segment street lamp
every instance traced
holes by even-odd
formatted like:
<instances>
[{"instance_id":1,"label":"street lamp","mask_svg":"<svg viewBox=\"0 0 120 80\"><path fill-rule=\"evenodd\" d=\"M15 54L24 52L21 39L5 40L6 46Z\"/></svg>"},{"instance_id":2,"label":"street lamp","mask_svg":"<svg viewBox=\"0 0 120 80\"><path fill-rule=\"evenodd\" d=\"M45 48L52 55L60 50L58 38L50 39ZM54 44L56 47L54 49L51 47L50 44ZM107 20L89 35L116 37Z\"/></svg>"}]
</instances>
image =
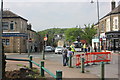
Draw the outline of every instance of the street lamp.
<instances>
[{"instance_id":1,"label":"street lamp","mask_svg":"<svg viewBox=\"0 0 120 80\"><path fill-rule=\"evenodd\" d=\"M97 11L98 23L98 27L97 32L99 41L98 44L98 52L100 52L100 33L99 20L99 1L97 0ZM93 2L95 1L91 0L91 3L95 3Z\"/></svg>"},{"instance_id":2,"label":"street lamp","mask_svg":"<svg viewBox=\"0 0 120 80\"><path fill-rule=\"evenodd\" d=\"M2 48L2 19L3 7L3 0L1 0L1 5L0 18L0 80L3 78L3 63L2 65L3 61L2 51L3 53Z\"/></svg>"}]
</instances>

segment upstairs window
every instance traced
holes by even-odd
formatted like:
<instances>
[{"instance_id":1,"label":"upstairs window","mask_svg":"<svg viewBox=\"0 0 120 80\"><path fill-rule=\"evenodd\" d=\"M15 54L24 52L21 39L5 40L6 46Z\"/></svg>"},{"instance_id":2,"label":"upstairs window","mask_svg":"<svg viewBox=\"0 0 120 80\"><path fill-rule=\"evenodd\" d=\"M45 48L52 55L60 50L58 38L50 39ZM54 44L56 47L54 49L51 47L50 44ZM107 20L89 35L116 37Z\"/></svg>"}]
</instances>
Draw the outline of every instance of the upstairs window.
<instances>
[{"instance_id":1,"label":"upstairs window","mask_svg":"<svg viewBox=\"0 0 120 80\"><path fill-rule=\"evenodd\" d=\"M7 22L2 22L3 30L8 30L9 28L9 23Z\"/></svg>"},{"instance_id":2,"label":"upstairs window","mask_svg":"<svg viewBox=\"0 0 120 80\"><path fill-rule=\"evenodd\" d=\"M14 23L12 21L10 24L10 30L14 30Z\"/></svg>"},{"instance_id":3,"label":"upstairs window","mask_svg":"<svg viewBox=\"0 0 120 80\"><path fill-rule=\"evenodd\" d=\"M117 20L116 18L115 21L115 29L118 29Z\"/></svg>"},{"instance_id":4,"label":"upstairs window","mask_svg":"<svg viewBox=\"0 0 120 80\"><path fill-rule=\"evenodd\" d=\"M104 32L104 24L102 24L101 27L101 31Z\"/></svg>"}]
</instances>

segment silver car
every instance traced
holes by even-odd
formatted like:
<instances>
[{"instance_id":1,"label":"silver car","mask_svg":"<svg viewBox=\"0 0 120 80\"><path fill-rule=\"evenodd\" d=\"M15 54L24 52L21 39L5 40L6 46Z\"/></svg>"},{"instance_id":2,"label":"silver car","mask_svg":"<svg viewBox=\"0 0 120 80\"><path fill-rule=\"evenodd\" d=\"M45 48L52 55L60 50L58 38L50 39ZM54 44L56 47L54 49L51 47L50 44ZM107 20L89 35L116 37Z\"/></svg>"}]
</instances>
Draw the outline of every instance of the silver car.
<instances>
[{"instance_id":1,"label":"silver car","mask_svg":"<svg viewBox=\"0 0 120 80\"><path fill-rule=\"evenodd\" d=\"M45 48L45 52L53 52L54 50L54 48L50 46L46 46Z\"/></svg>"}]
</instances>

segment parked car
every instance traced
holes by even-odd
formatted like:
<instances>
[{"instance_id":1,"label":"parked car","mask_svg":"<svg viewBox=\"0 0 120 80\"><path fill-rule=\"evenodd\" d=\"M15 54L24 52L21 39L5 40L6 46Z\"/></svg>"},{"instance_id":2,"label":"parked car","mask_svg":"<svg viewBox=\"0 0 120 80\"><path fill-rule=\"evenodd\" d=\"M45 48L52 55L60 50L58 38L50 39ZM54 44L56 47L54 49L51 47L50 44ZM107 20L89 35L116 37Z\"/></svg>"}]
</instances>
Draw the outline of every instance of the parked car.
<instances>
[{"instance_id":1,"label":"parked car","mask_svg":"<svg viewBox=\"0 0 120 80\"><path fill-rule=\"evenodd\" d=\"M63 47L56 47L55 50L55 54L62 54Z\"/></svg>"},{"instance_id":2,"label":"parked car","mask_svg":"<svg viewBox=\"0 0 120 80\"><path fill-rule=\"evenodd\" d=\"M45 52L54 52L54 48L50 46L46 46L45 48Z\"/></svg>"}]
</instances>

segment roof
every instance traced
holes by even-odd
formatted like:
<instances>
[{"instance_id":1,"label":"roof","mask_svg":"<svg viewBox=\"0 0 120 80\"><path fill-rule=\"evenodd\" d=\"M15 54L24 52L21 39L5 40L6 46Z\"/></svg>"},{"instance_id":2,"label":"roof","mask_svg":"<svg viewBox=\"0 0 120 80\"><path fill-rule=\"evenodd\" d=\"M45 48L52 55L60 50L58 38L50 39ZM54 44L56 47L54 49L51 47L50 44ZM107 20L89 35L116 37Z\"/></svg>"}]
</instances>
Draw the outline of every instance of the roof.
<instances>
[{"instance_id":1,"label":"roof","mask_svg":"<svg viewBox=\"0 0 120 80\"><path fill-rule=\"evenodd\" d=\"M12 12L8 10L4 10L6 11L3 11L3 18L20 18L26 21L28 21L28 20Z\"/></svg>"},{"instance_id":2,"label":"roof","mask_svg":"<svg viewBox=\"0 0 120 80\"><path fill-rule=\"evenodd\" d=\"M100 20L108 16L115 14L120 14L120 5L119 5L110 12L106 15L100 19Z\"/></svg>"}]
</instances>

